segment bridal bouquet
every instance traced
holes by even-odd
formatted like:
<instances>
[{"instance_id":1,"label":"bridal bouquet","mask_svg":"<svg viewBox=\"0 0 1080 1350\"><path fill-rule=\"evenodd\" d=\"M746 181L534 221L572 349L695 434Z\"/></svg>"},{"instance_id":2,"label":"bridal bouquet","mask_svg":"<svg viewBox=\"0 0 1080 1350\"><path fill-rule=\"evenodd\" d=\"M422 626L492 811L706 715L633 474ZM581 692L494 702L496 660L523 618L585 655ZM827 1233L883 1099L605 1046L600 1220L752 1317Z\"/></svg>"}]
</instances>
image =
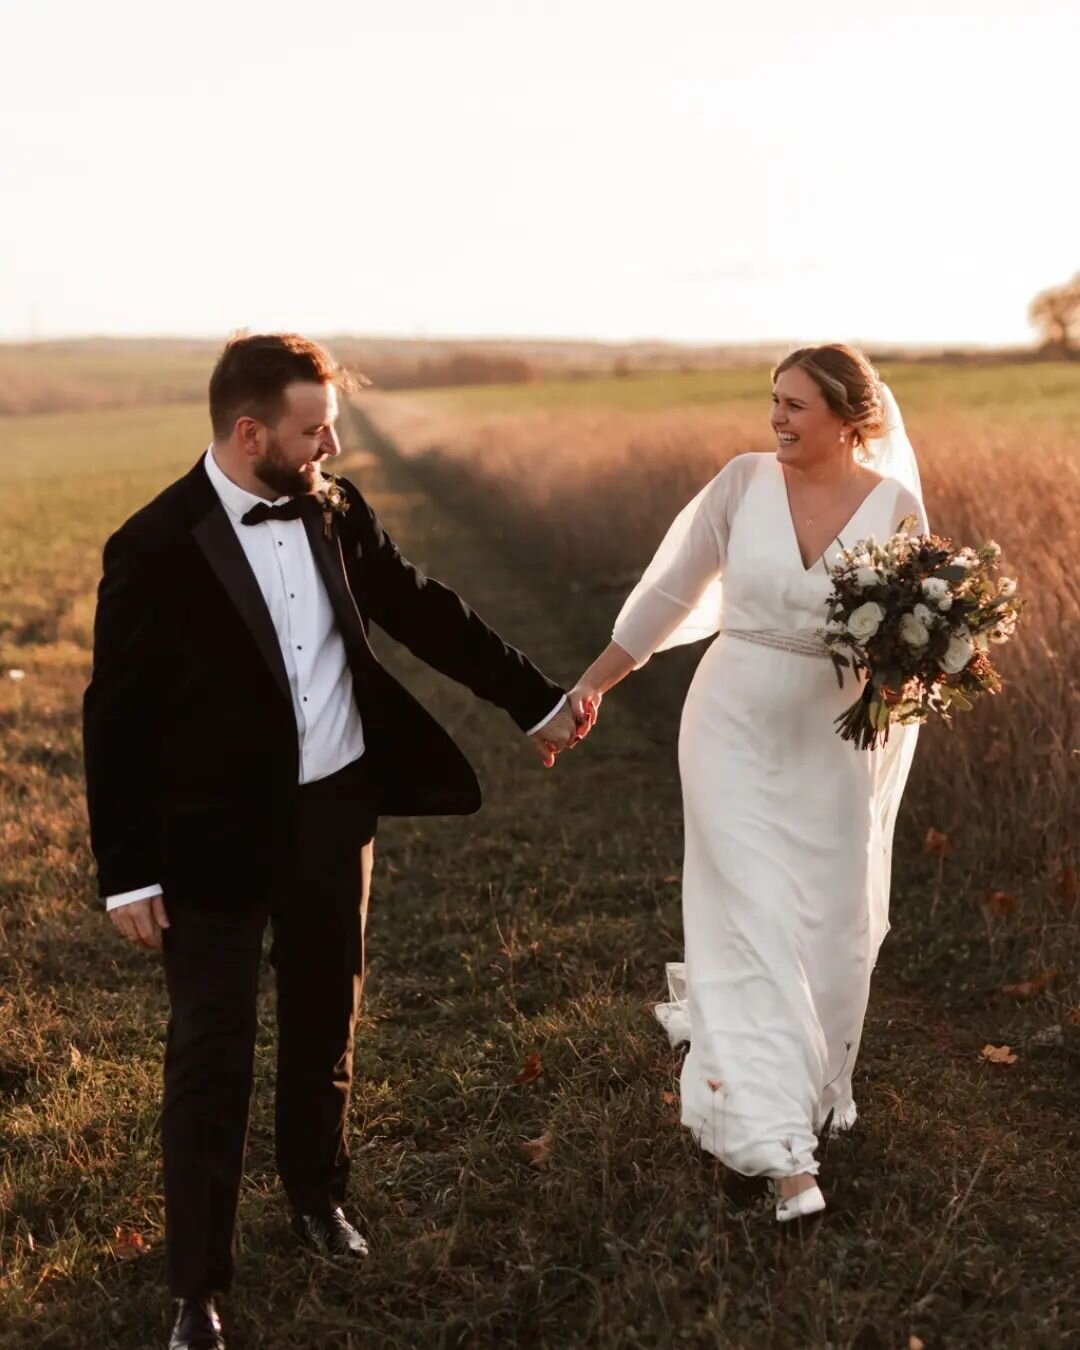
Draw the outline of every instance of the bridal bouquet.
<instances>
[{"instance_id":1,"label":"bridal bouquet","mask_svg":"<svg viewBox=\"0 0 1080 1350\"><path fill-rule=\"evenodd\" d=\"M955 547L950 539L931 535L913 536L914 516L901 521L899 532L880 545L870 536L844 551L830 571L834 587L828 602L824 639L842 687L844 668L867 678L859 698L836 720L840 736L867 750L887 742L891 723L925 722L933 713L948 719L953 709L970 710L975 695L999 692L1002 683L990 657L990 646L1007 642L1014 632L1022 605L1013 578L994 578L1002 550L991 541L978 550Z\"/></svg>"}]
</instances>

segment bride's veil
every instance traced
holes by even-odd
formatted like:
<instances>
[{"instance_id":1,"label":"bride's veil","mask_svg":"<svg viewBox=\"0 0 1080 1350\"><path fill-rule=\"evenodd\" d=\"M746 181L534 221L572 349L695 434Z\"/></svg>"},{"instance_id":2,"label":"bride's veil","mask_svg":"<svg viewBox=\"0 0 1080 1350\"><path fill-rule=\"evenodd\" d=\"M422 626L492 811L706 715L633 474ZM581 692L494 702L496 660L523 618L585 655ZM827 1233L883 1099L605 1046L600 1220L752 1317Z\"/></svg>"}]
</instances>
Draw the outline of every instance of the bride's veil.
<instances>
[{"instance_id":1,"label":"bride's veil","mask_svg":"<svg viewBox=\"0 0 1080 1350\"><path fill-rule=\"evenodd\" d=\"M896 398L888 386L882 382L882 400L885 412L885 430L881 436L867 441L870 467L883 476L896 479L922 503L923 497L920 474L914 449L907 434L902 414Z\"/></svg>"}]
</instances>

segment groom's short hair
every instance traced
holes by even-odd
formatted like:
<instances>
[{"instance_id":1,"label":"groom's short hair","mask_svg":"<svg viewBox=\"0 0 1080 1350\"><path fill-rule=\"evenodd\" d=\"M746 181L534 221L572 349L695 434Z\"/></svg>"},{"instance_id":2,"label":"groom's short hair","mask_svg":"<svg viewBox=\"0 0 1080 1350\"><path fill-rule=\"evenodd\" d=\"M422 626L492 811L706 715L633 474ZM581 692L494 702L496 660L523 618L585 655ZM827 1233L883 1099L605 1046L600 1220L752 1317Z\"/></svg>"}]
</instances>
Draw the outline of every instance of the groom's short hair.
<instances>
[{"instance_id":1,"label":"groom's short hair","mask_svg":"<svg viewBox=\"0 0 1080 1350\"><path fill-rule=\"evenodd\" d=\"M214 437L223 441L231 435L237 419L245 416L255 418L269 426L275 425L284 412L284 390L294 382L333 383L347 389L350 382L347 371L319 344L298 334L278 333L274 334L239 334L229 339L219 357L209 381L209 403Z\"/></svg>"}]
</instances>

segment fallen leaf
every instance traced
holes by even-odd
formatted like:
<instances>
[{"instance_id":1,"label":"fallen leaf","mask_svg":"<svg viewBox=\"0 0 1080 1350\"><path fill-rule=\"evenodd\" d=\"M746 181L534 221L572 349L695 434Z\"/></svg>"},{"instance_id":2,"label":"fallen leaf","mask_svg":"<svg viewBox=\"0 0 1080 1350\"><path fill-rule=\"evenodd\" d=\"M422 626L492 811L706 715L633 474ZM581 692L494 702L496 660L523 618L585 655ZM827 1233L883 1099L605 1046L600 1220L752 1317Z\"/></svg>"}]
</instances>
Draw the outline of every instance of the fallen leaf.
<instances>
[{"instance_id":1,"label":"fallen leaf","mask_svg":"<svg viewBox=\"0 0 1080 1350\"><path fill-rule=\"evenodd\" d=\"M663 884L676 884L679 882L680 878L678 874L671 874L663 877L661 880Z\"/></svg>"},{"instance_id":2,"label":"fallen leaf","mask_svg":"<svg viewBox=\"0 0 1080 1350\"><path fill-rule=\"evenodd\" d=\"M550 1160L551 1149L553 1142L553 1133L549 1130L545 1130L543 1134L536 1139L520 1141L519 1146L528 1159L530 1165L539 1167L547 1165Z\"/></svg>"},{"instance_id":3,"label":"fallen leaf","mask_svg":"<svg viewBox=\"0 0 1080 1350\"><path fill-rule=\"evenodd\" d=\"M922 1339L913 1334L909 1337L908 1350L925 1350L925 1344Z\"/></svg>"},{"instance_id":4,"label":"fallen leaf","mask_svg":"<svg viewBox=\"0 0 1080 1350\"><path fill-rule=\"evenodd\" d=\"M1006 996L1022 1000L1034 997L1043 992L1058 976L1058 970L1049 970L1028 980L1013 984L1002 985L1001 992Z\"/></svg>"},{"instance_id":5,"label":"fallen leaf","mask_svg":"<svg viewBox=\"0 0 1080 1350\"><path fill-rule=\"evenodd\" d=\"M676 1097L674 1093L668 1090L661 1091L661 1101L664 1106L673 1106L676 1101Z\"/></svg>"},{"instance_id":6,"label":"fallen leaf","mask_svg":"<svg viewBox=\"0 0 1080 1350\"><path fill-rule=\"evenodd\" d=\"M148 1244L143 1236L136 1231L117 1226L116 1231L116 1237L114 1251L116 1258L121 1261L130 1261L144 1254L148 1249Z\"/></svg>"},{"instance_id":7,"label":"fallen leaf","mask_svg":"<svg viewBox=\"0 0 1080 1350\"><path fill-rule=\"evenodd\" d=\"M1017 901L1014 895L1004 891L998 890L987 893L984 903L989 911L997 917L1007 917L1015 913L1017 906Z\"/></svg>"},{"instance_id":8,"label":"fallen leaf","mask_svg":"<svg viewBox=\"0 0 1080 1350\"><path fill-rule=\"evenodd\" d=\"M522 1069L513 1081L519 1084L526 1084L534 1082L542 1075L544 1067L542 1057L538 1051L526 1056Z\"/></svg>"},{"instance_id":9,"label":"fallen leaf","mask_svg":"<svg viewBox=\"0 0 1080 1350\"><path fill-rule=\"evenodd\" d=\"M953 844L946 835L932 827L927 829L924 841L924 853L939 858L945 858L953 852Z\"/></svg>"},{"instance_id":10,"label":"fallen leaf","mask_svg":"<svg viewBox=\"0 0 1080 1350\"><path fill-rule=\"evenodd\" d=\"M981 1057L992 1063L1011 1064L1017 1062L1018 1056L1010 1051L1010 1046L995 1046L988 1043L982 1048Z\"/></svg>"},{"instance_id":11,"label":"fallen leaf","mask_svg":"<svg viewBox=\"0 0 1080 1350\"><path fill-rule=\"evenodd\" d=\"M1075 868L1071 866L1065 866L1058 883L1058 892L1061 898L1068 903L1076 903L1080 898L1080 879Z\"/></svg>"},{"instance_id":12,"label":"fallen leaf","mask_svg":"<svg viewBox=\"0 0 1080 1350\"><path fill-rule=\"evenodd\" d=\"M83 1055L73 1043L70 1047L70 1068L74 1071L78 1071L82 1063Z\"/></svg>"},{"instance_id":13,"label":"fallen leaf","mask_svg":"<svg viewBox=\"0 0 1080 1350\"><path fill-rule=\"evenodd\" d=\"M1080 1025L1080 1007L1067 1014L1064 1020L1072 1025Z\"/></svg>"},{"instance_id":14,"label":"fallen leaf","mask_svg":"<svg viewBox=\"0 0 1080 1350\"><path fill-rule=\"evenodd\" d=\"M30 1293L35 1294L44 1286L56 1277L63 1278L66 1273L65 1266L55 1263L49 1263L44 1266L38 1279Z\"/></svg>"},{"instance_id":15,"label":"fallen leaf","mask_svg":"<svg viewBox=\"0 0 1080 1350\"><path fill-rule=\"evenodd\" d=\"M1002 985L1001 991L1005 996L1020 1000L1030 999L1042 992L1044 986L1037 980Z\"/></svg>"}]
</instances>

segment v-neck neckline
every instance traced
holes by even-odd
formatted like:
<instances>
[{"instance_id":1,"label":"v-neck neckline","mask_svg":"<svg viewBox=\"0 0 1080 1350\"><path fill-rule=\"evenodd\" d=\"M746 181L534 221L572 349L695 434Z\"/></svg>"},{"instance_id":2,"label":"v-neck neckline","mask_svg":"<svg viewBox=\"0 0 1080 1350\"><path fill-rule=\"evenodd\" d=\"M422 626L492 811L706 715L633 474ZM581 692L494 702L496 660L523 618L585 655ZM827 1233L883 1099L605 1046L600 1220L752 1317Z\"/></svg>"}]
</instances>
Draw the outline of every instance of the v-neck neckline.
<instances>
[{"instance_id":1,"label":"v-neck neckline","mask_svg":"<svg viewBox=\"0 0 1080 1350\"><path fill-rule=\"evenodd\" d=\"M813 572L825 557L833 543L841 539L876 492L888 479L884 477L878 479L854 509L819 555L808 564L804 563L798 535L791 506L786 477L782 464L776 461L780 487L795 554L803 574L808 575Z\"/></svg>"}]
</instances>

